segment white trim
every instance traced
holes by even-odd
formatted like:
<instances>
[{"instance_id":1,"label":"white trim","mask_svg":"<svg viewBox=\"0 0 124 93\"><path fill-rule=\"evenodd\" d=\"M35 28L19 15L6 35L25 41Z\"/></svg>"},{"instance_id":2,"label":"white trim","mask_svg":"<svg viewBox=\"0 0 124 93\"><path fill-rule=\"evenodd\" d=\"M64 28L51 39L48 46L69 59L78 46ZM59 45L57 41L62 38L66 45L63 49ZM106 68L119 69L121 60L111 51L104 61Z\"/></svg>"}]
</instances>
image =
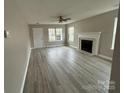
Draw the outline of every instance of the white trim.
<instances>
[{"instance_id":1,"label":"white trim","mask_svg":"<svg viewBox=\"0 0 124 93\"><path fill-rule=\"evenodd\" d=\"M50 44L52 45L49 44L43 47L37 47L40 48L45 48L54 47L65 46L65 44L57 44L59 45L53 44L54 45ZM38 48L33 48L33 47L30 49L36 49Z\"/></svg>"},{"instance_id":2,"label":"white trim","mask_svg":"<svg viewBox=\"0 0 124 93\"><path fill-rule=\"evenodd\" d=\"M115 41L116 35L116 33L117 29L116 31L118 18L116 16L114 20L114 21L113 34L111 47L111 48L109 49L114 50Z\"/></svg>"},{"instance_id":3,"label":"white trim","mask_svg":"<svg viewBox=\"0 0 124 93\"><path fill-rule=\"evenodd\" d=\"M68 46L75 48L76 49L78 49L78 47L71 45Z\"/></svg>"},{"instance_id":4,"label":"white trim","mask_svg":"<svg viewBox=\"0 0 124 93\"><path fill-rule=\"evenodd\" d=\"M105 59L112 61L112 58L101 54L98 55L98 56Z\"/></svg>"},{"instance_id":5,"label":"white trim","mask_svg":"<svg viewBox=\"0 0 124 93\"><path fill-rule=\"evenodd\" d=\"M47 48L45 47L41 47L33 48L32 46L31 51L32 49L43 48Z\"/></svg>"},{"instance_id":6,"label":"white trim","mask_svg":"<svg viewBox=\"0 0 124 93\"><path fill-rule=\"evenodd\" d=\"M64 40L58 40L50 41L48 40L49 43L54 42L52 43L57 42L64 42Z\"/></svg>"},{"instance_id":7,"label":"white trim","mask_svg":"<svg viewBox=\"0 0 124 93\"><path fill-rule=\"evenodd\" d=\"M37 49L35 48L31 48L31 50L33 49Z\"/></svg>"},{"instance_id":8,"label":"white trim","mask_svg":"<svg viewBox=\"0 0 124 93\"><path fill-rule=\"evenodd\" d=\"M55 47L64 46L66 44L60 44L56 45L47 45L47 47Z\"/></svg>"},{"instance_id":9,"label":"white trim","mask_svg":"<svg viewBox=\"0 0 124 93\"><path fill-rule=\"evenodd\" d=\"M23 91L25 83L27 72L29 63L31 52L31 47L29 50L27 62L25 71L22 84L21 88L20 93L23 93Z\"/></svg>"}]
</instances>

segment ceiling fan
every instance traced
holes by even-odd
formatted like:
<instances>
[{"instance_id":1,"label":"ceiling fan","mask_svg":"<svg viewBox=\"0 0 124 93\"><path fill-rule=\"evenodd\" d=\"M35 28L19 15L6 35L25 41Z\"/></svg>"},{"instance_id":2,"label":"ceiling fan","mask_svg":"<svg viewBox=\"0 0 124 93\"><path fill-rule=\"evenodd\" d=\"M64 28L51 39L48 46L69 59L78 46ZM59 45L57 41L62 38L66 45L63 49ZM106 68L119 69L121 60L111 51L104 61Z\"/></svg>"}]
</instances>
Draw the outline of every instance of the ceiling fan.
<instances>
[{"instance_id":1,"label":"ceiling fan","mask_svg":"<svg viewBox=\"0 0 124 93\"><path fill-rule=\"evenodd\" d=\"M63 18L63 16L58 16L58 19L59 23L65 22L69 20L71 20L71 18Z\"/></svg>"}]
</instances>

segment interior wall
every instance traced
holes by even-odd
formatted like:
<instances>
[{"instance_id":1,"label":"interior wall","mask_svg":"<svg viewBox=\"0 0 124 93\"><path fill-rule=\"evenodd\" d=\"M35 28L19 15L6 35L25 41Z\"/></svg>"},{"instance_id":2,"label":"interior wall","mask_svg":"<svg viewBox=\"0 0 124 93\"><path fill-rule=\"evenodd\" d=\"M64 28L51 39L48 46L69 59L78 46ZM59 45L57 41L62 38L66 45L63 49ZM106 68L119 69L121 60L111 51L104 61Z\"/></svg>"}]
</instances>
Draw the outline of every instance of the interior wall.
<instances>
[{"instance_id":1,"label":"interior wall","mask_svg":"<svg viewBox=\"0 0 124 93\"><path fill-rule=\"evenodd\" d=\"M115 47L113 55L113 59L112 62L113 60L112 66L111 75L109 87L112 88L113 86L113 89L109 89L109 93L120 93L120 10L119 8L118 17L118 22L116 31L117 31L115 42L115 46L113 47ZM115 82L113 84L110 82Z\"/></svg>"},{"instance_id":2,"label":"interior wall","mask_svg":"<svg viewBox=\"0 0 124 93\"><path fill-rule=\"evenodd\" d=\"M26 70L26 67L28 63L28 58L30 54L30 47L29 32L28 27L23 16L23 14L22 16L19 9L16 5L16 4L15 0L5 0L5 7L4 18L5 18L4 22L4 26L6 30L10 33L8 37L4 39L4 70L5 74L4 79L5 89L6 93L21 93L22 91L22 87Z\"/></svg>"},{"instance_id":3,"label":"interior wall","mask_svg":"<svg viewBox=\"0 0 124 93\"><path fill-rule=\"evenodd\" d=\"M30 30L30 34L31 42L31 44L32 42L31 47L34 48L34 44L33 35L33 28L43 28L44 38L44 43L45 47L59 46L64 45L65 45L66 41L64 40L66 40L65 33L66 29L65 31L65 25L49 25L45 24L47 25L29 25ZM49 42L48 29L49 28L62 28L63 29L63 33L62 37L63 37L62 41Z\"/></svg>"},{"instance_id":4,"label":"interior wall","mask_svg":"<svg viewBox=\"0 0 124 93\"><path fill-rule=\"evenodd\" d=\"M109 49L111 48L112 40L113 31L114 23L114 19L117 15L117 11L119 10L116 10L112 11L105 13L95 16L89 18L76 22L72 23L67 25L67 28L71 26L74 26L75 30L75 34L73 35L75 35L74 42L72 43L68 41L68 44L74 46L74 47L78 47L78 36L80 33L80 35L84 33L82 32L101 32L100 42L99 49L99 54L102 55L109 57L111 57L112 59L113 54L113 50Z\"/></svg>"}]
</instances>

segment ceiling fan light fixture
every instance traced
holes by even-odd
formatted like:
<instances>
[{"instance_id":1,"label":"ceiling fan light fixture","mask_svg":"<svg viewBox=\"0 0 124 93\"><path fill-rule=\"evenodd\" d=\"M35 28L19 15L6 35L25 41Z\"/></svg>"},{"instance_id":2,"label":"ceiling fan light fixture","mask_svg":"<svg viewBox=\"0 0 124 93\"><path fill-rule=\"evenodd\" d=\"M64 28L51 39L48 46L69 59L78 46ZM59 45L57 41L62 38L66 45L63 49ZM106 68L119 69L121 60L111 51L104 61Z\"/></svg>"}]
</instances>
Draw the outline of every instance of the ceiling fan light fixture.
<instances>
[{"instance_id":1,"label":"ceiling fan light fixture","mask_svg":"<svg viewBox=\"0 0 124 93\"><path fill-rule=\"evenodd\" d=\"M71 20L71 18L63 18L63 16L59 16L58 19L59 17L59 23L68 22L66 21Z\"/></svg>"}]
</instances>

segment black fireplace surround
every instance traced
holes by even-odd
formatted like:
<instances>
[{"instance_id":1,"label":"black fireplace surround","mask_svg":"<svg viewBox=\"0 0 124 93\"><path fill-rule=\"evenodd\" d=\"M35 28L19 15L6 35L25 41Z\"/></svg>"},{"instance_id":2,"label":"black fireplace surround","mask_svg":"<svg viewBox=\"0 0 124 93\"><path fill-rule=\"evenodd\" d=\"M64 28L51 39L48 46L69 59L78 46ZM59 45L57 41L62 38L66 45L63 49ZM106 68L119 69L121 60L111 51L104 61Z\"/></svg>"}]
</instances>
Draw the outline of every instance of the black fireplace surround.
<instances>
[{"instance_id":1,"label":"black fireplace surround","mask_svg":"<svg viewBox=\"0 0 124 93\"><path fill-rule=\"evenodd\" d=\"M91 53L92 53L92 51L93 41L91 40L81 40L81 50Z\"/></svg>"}]
</instances>

